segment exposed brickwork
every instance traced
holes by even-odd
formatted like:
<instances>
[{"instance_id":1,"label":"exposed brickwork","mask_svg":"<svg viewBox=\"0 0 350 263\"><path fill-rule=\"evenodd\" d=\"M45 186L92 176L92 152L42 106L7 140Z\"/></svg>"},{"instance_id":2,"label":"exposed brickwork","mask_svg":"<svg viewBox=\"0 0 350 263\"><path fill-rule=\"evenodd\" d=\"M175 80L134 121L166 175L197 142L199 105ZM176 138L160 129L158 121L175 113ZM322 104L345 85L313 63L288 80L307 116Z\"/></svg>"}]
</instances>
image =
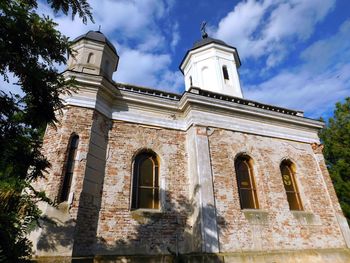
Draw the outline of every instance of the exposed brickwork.
<instances>
[{"instance_id":1,"label":"exposed brickwork","mask_svg":"<svg viewBox=\"0 0 350 263\"><path fill-rule=\"evenodd\" d=\"M176 238L180 244L184 237L184 230L189 210L188 192L187 161L185 146L185 133L177 131L164 129L158 129L120 122L114 122L109 135L109 148L107 156L106 171L98 233L99 243L98 250L108 249L126 253L152 253L166 252L168 247L175 251ZM133 157L142 149L150 149L156 153L160 160L160 177L162 208L162 213L150 213L145 215L141 213L130 211L132 169Z\"/></svg>"},{"instance_id":2,"label":"exposed brickwork","mask_svg":"<svg viewBox=\"0 0 350 263\"><path fill-rule=\"evenodd\" d=\"M255 250L306 249L340 247L345 246L328 193L329 184L324 184L323 175L318 168L311 145L252 135L218 129L209 137L213 171L215 195L218 215L223 220L219 220L221 250L225 252L239 250ZM251 156L254 162L254 174L256 183L260 209L267 212L267 220L258 220L252 221L248 220L240 208L239 198L234 164L234 160L237 155L243 152ZM280 172L279 165L284 158L290 159L296 166L296 178L300 191L305 213L301 218L290 212Z\"/></svg>"},{"instance_id":3,"label":"exposed brickwork","mask_svg":"<svg viewBox=\"0 0 350 263\"><path fill-rule=\"evenodd\" d=\"M79 134L79 145L72 187L74 198L67 211L74 224L74 238L71 250L72 256L103 255L168 254L168 248L175 252L177 247L182 253L191 252L199 252L201 240L192 233L200 229L201 219L199 214L192 218L194 211L190 182L193 171L189 168L190 149L187 149L188 132L153 127L118 121L112 121L95 111L78 107L66 107L56 128L49 126L45 134L43 151L52 165L48 179L38 183L38 187L45 188L50 197L55 199L62 181L68 143L72 133ZM219 129L211 129L208 136L204 126L203 133L194 135L208 137L213 179L214 193L219 231L220 252L309 249L342 248L345 244L335 214L341 211L337 200L321 152L314 152L313 145ZM161 211L130 211L133 159L137 153L145 149L151 150L158 155L160 165ZM254 173L260 209L256 211L242 211L240 207L234 164L235 157L242 152L251 156L254 162ZM296 166L296 177L304 209L302 213L290 212L281 177L279 166L283 159L290 159Z\"/></svg>"},{"instance_id":4,"label":"exposed brickwork","mask_svg":"<svg viewBox=\"0 0 350 263\"><path fill-rule=\"evenodd\" d=\"M73 260L93 262L173 262L224 262L330 262L337 263L350 262L350 230L346 220L343 216L322 155L322 146L318 145L317 129L322 127L322 122L301 118L303 113L242 99L238 77L236 73L229 89L223 88L219 94L211 92L212 87L202 89L189 86L183 96L134 86L114 83L111 78L117 63L117 55L88 34L77 40L78 62L71 60L63 76L68 79L73 76L79 84L79 91L68 96L61 94L67 104L80 106L67 106L56 115L59 121L57 127L49 126L44 137L43 152L51 164L47 178L38 181L35 187L45 191L52 200L57 200L61 190L66 169L68 145L72 134L80 136L74 166L73 177L68 200L55 207L42 203L44 215L51 219L43 222L42 227L31 233L37 256L42 258L42 262L67 262ZM143 150L151 151L157 155L159 166L160 209L131 209L133 173L133 163L135 156ZM241 152L252 157L259 209L241 209L240 205L234 161ZM290 211L279 165L286 158L295 164L295 175L304 211ZM96 55L93 65L97 70L80 66L86 63L85 55L90 57L90 50ZM236 68L232 55L221 50L220 57ZM237 87L238 97L230 97L220 93L231 94Z\"/></svg>"},{"instance_id":5,"label":"exposed brickwork","mask_svg":"<svg viewBox=\"0 0 350 263\"><path fill-rule=\"evenodd\" d=\"M86 157L84 157L88 151L89 147L90 135L94 110L70 106L65 108L57 115L58 121L55 126L51 125L48 126L44 137L43 146L43 153L51 164L51 168L47 170L50 173L46 176L47 180L41 180L37 185L38 188L43 189L52 200L56 200L60 190L63 180L65 168L65 161L67 157L68 144L72 134L74 133L79 136L79 143L77 153L77 161L74 170L74 176L72 184L72 188L74 188L74 200L73 200L71 213L75 214L78 203L79 197L82 187L86 164Z\"/></svg>"},{"instance_id":6,"label":"exposed brickwork","mask_svg":"<svg viewBox=\"0 0 350 263\"><path fill-rule=\"evenodd\" d=\"M343 214L340 205L333 185L328 171L322 151L323 149L323 145L321 144L311 144L312 148L314 152L317 163L318 161L319 168L321 171L325 182L327 186L330 197L332 201L333 206L336 212L342 215Z\"/></svg>"}]
</instances>

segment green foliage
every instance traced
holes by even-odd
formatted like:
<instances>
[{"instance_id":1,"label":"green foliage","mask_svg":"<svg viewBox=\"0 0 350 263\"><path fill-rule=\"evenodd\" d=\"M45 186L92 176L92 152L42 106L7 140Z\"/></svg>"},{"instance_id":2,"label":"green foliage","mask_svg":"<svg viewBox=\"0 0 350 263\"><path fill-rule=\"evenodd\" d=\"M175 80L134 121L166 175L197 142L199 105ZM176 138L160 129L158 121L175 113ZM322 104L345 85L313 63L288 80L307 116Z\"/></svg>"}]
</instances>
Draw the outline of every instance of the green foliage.
<instances>
[{"instance_id":1,"label":"green foliage","mask_svg":"<svg viewBox=\"0 0 350 263\"><path fill-rule=\"evenodd\" d=\"M40 216L40 211L37 206L38 201L50 202L43 192L37 192L31 187L31 183L36 179L44 176L49 163L40 152L42 134L47 124L56 121L55 112L63 106L58 94L70 91L74 83L74 80L66 80L57 71L54 66L55 63L61 64L66 62L66 53L70 51L70 44L67 38L55 29L56 25L50 18L36 14L37 0L0 0L0 75L8 81L8 74L11 73L18 78L18 83L24 93L23 97L5 93L0 91L0 245L0 261L11 262L19 262L26 261L31 252L31 245L26 236ZM55 12L72 13L72 18L77 14L85 23L88 18L92 19L90 8L86 0L47 0Z\"/></svg>"},{"instance_id":2,"label":"green foliage","mask_svg":"<svg viewBox=\"0 0 350 263\"><path fill-rule=\"evenodd\" d=\"M327 127L322 130L320 134L320 137L324 144L324 153L329 171L338 197L343 211L349 222L350 222L350 97L348 97L343 104L338 102L334 113L334 117L329 119Z\"/></svg>"}]
</instances>

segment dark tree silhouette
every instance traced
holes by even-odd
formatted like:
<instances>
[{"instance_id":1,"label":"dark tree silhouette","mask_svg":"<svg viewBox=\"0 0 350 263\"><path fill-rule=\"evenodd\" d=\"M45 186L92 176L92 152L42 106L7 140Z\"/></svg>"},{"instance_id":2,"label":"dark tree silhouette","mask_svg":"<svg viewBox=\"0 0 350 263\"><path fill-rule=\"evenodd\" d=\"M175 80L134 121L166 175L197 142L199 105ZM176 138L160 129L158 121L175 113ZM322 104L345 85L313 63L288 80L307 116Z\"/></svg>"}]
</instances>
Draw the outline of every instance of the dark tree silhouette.
<instances>
[{"instance_id":1,"label":"dark tree silhouette","mask_svg":"<svg viewBox=\"0 0 350 263\"><path fill-rule=\"evenodd\" d=\"M329 119L327 125L320 133L320 137L324 145L324 153L327 165L342 209L349 223L350 223L350 150L350 97L347 97L343 103L337 102L333 117Z\"/></svg>"},{"instance_id":2,"label":"dark tree silhouette","mask_svg":"<svg viewBox=\"0 0 350 263\"><path fill-rule=\"evenodd\" d=\"M31 182L42 175L49 164L45 158L40 152L42 134L47 124L56 121L55 112L63 106L59 96L62 92L69 92L73 84L73 80L65 80L54 67L54 63L66 63L66 52L70 50L70 44L67 38L55 29L56 25L49 17L37 14L37 0L1 0L0 5L0 77L9 82L8 74L12 74L18 79L18 83L24 94L23 96L10 94L0 91L0 244L0 260L8 262L24 262L31 252L31 245L26 236L40 215L40 211L36 204L40 200L49 201L43 192L36 192L31 186ZM91 9L86 0L47 0L55 12L71 13L73 18L77 14L84 22L92 18Z\"/></svg>"}]
</instances>

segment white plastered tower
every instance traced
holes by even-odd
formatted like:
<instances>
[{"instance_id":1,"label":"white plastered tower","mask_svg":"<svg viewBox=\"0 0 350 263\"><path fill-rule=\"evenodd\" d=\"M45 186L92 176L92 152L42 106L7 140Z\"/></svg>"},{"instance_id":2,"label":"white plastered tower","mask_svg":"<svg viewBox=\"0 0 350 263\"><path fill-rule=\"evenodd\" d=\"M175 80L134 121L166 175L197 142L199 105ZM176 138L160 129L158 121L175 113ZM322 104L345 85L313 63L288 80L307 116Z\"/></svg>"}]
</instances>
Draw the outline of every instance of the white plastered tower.
<instances>
[{"instance_id":1,"label":"white plastered tower","mask_svg":"<svg viewBox=\"0 0 350 263\"><path fill-rule=\"evenodd\" d=\"M215 39L208 37L205 37L194 44L194 45L186 54L180 65L180 69L184 75L186 91L187 91L192 87L196 87L208 91L225 95L243 98L242 90L241 90L238 72L238 69L241 65L237 50L233 47L220 40Z\"/></svg>"}]
</instances>

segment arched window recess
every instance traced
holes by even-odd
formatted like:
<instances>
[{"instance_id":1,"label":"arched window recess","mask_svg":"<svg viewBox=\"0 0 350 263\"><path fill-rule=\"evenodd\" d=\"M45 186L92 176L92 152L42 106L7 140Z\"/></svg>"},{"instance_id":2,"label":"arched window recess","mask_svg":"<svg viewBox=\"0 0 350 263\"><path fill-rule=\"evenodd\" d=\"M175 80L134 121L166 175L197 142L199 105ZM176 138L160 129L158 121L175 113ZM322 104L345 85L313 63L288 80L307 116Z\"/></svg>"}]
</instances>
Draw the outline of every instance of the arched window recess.
<instances>
[{"instance_id":1,"label":"arched window recess","mask_svg":"<svg viewBox=\"0 0 350 263\"><path fill-rule=\"evenodd\" d=\"M148 151L143 151L137 155L134 159L133 171L132 194L132 209L159 209L159 164L158 159L155 153Z\"/></svg>"},{"instance_id":2,"label":"arched window recess","mask_svg":"<svg viewBox=\"0 0 350 263\"><path fill-rule=\"evenodd\" d=\"M280 169L284 186L286 192L287 198L289 205L290 210L294 210L298 211L303 210L303 207L301 201L300 196L297 185L295 175L295 165L289 160L284 160L280 165Z\"/></svg>"},{"instance_id":3,"label":"arched window recess","mask_svg":"<svg viewBox=\"0 0 350 263\"><path fill-rule=\"evenodd\" d=\"M60 203L68 200L69 195L71 188L71 186L75 164L76 155L79 141L79 136L75 134L73 134L70 139L68 146L67 156L64 169L64 173L63 180L61 185L60 192L58 198L58 202Z\"/></svg>"},{"instance_id":4,"label":"arched window recess","mask_svg":"<svg viewBox=\"0 0 350 263\"><path fill-rule=\"evenodd\" d=\"M92 52L88 54L87 64L88 63L94 63L94 55Z\"/></svg>"},{"instance_id":5,"label":"arched window recess","mask_svg":"<svg viewBox=\"0 0 350 263\"><path fill-rule=\"evenodd\" d=\"M229 76L228 72L227 67L225 64L223 67L222 65L222 69L224 80L229 80Z\"/></svg>"},{"instance_id":6,"label":"arched window recess","mask_svg":"<svg viewBox=\"0 0 350 263\"><path fill-rule=\"evenodd\" d=\"M241 155L236 158L235 163L235 168L237 180L241 209L258 209L259 205L257 197L257 193L254 179L253 166L253 162L251 158L247 155Z\"/></svg>"}]
</instances>

